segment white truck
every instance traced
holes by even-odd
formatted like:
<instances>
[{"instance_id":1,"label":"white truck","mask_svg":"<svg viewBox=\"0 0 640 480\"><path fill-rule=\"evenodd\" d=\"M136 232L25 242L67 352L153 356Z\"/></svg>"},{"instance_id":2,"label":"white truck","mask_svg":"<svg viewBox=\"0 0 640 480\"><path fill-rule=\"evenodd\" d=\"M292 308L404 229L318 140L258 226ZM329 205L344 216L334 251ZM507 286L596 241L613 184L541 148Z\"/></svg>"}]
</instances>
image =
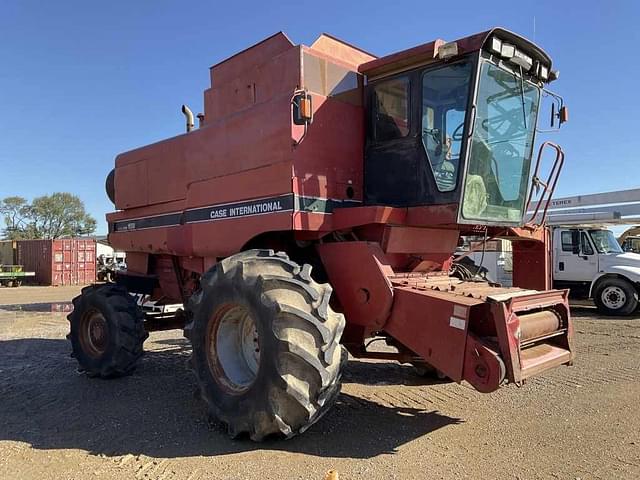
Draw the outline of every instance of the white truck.
<instances>
[{"instance_id":1,"label":"white truck","mask_svg":"<svg viewBox=\"0 0 640 480\"><path fill-rule=\"evenodd\" d=\"M570 288L573 294L587 296L593 299L599 311L608 315L629 315L635 312L638 307L640 294L640 254L623 251L611 230L600 227L570 226L552 226L553 244L553 279L555 288Z\"/></svg>"},{"instance_id":2,"label":"white truck","mask_svg":"<svg viewBox=\"0 0 640 480\"><path fill-rule=\"evenodd\" d=\"M630 315L638 309L640 286L640 255L623 251L613 233L603 225L627 225L640 223L640 188L552 199L545 223L552 229L553 250L552 254L554 286L558 288L570 288L573 295L584 295L593 299L600 312L609 315ZM627 230L630 235L635 230Z\"/></svg>"},{"instance_id":3,"label":"white truck","mask_svg":"<svg viewBox=\"0 0 640 480\"><path fill-rule=\"evenodd\" d=\"M552 199L546 218L536 217L536 222L544 222L552 232L552 275L555 288L570 288L572 296L592 298L600 312L607 315L630 315L638 310L640 295L640 254L633 251L638 244L633 241L640 232L640 188L627 190ZM472 273L482 271L489 280L511 286L511 248L503 242L497 244L498 248L494 248L490 242L485 243L485 251L481 251L482 242L476 237L476 245L467 244L462 249L461 256L467 256L477 267L469 267ZM616 239L612 231L603 225L632 225L639 225L625 231L620 239Z\"/></svg>"}]
</instances>

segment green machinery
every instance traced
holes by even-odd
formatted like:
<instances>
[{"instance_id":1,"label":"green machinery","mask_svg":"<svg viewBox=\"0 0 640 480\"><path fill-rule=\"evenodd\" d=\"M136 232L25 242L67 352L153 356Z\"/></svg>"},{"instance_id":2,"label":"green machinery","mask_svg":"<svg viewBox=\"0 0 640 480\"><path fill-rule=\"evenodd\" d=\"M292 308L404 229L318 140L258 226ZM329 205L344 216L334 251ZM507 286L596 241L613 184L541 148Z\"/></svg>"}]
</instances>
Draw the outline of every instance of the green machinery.
<instances>
[{"instance_id":1,"label":"green machinery","mask_svg":"<svg viewBox=\"0 0 640 480\"><path fill-rule=\"evenodd\" d=\"M19 287L22 283L23 280L27 277L34 277L36 272L25 272L22 265L0 265L0 286L13 287Z\"/></svg>"}]
</instances>

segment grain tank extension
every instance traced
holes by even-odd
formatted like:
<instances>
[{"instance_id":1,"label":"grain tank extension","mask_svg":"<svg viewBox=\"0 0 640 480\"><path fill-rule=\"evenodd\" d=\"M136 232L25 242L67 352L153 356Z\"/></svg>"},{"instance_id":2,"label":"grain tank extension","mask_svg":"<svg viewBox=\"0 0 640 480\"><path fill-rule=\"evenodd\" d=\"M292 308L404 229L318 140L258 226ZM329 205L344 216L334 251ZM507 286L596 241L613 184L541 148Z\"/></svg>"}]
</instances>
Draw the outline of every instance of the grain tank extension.
<instances>
[{"instance_id":1,"label":"grain tank extension","mask_svg":"<svg viewBox=\"0 0 640 480\"><path fill-rule=\"evenodd\" d=\"M74 301L70 336L75 356L88 375L110 377L131 372L151 329L183 328L193 347L191 364L209 411L226 424L232 436L246 434L257 441L274 434L289 437L304 431L325 413L339 394L341 371L348 356L387 359L415 365L423 372L436 371L457 382L465 381L481 392L492 392L505 383L517 383L573 360L572 329L566 291L550 290L549 239L545 229L524 217L534 193L538 192L536 219L543 217L565 156L559 146L546 142L534 150L538 112L545 85L558 76L550 57L533 43L511 32L498 28L452 42L438 40L380 58L325 34L309 46L295 45L281 32L211 67L211 87L204 92L204 113L198 115L199 127L179 136L118 155L106 187L117 211L108 215L110 243L127 254L127 270L118 272L115 283L87 288ZM453 262L453 253L464 234L513 240L515 287L506 288L477 279L476 273ZM146 319L129 293L145 294L158 303L183 303L185 308L166 318ZM542 154L549 148L556 157L547 179L539 175ZM567 120L567 112L560 98L552 94L554 123ZM392 349L370 351L366 345L371 337L382 337ZM192 125L191 110L183 109Z\"/></svg>"}]
</instances>

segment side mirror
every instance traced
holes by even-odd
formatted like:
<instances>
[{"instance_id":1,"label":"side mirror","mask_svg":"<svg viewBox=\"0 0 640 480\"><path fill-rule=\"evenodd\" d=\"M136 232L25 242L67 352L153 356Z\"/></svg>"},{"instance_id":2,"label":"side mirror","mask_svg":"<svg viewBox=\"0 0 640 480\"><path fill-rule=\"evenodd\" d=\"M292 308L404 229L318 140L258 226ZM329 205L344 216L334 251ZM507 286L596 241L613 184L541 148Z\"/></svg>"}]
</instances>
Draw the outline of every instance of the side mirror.
<instances>
[{"instance_id":1,"label":"side mirror","mask_svg":"<svg viewBox=\"0 0 640 480\"><path fill-rule=\"evenodd\" d=\"M313 112L312 97L307 92L299 91L294 96L292 100L293 112L293 123L296 125L307 125L312 123L313 119Z\"/></svg>"},{"instance_id":2,"label":"side mirror","mask_svg":"<svg viewBox=\"0 0 640 480\"><path fill-rule=\"evenodd\" d=\"M568 108L569 107L563 106L559 109L558 116L560 125L568 121L569 117L569 113Z\"/></svg>"},{"instance_id":3,"label":"side mirror","mask_svg":"<svg viewBox=\"0 0 640 480\"><path fill-rule=\"evenodd\" d=\"M558 111L556 113L556 102L553 102L551 106L551 117L550 122L551 128L554 128L556 119L558 120L558 128L564 123L568 121L569 115L568 107L562 105L562 101L560 99Z\"/></svg>"},{"instance_id":4,"label":"side mirror","mask_svg":"<svg viewBox=\"0 0 640 480\"><path fill-rule=\"evenodd\" d=\"M572 237L572 253L577 255L580 254L581 249L580 246L580 232L577 230L573 230L571 231Z\"/></svg>"}]
</instances>

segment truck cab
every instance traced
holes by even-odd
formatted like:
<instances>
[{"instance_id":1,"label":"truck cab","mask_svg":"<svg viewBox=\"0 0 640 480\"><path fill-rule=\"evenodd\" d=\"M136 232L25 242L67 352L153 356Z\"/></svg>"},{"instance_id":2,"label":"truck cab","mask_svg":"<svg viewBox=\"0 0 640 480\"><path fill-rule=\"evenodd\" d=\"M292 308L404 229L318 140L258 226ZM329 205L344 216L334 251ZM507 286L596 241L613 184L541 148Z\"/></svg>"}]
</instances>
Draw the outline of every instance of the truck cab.
<instances>
[{"instance_id":1,"label":"truck cab","mask_svg":"<svg viewBox=\"0 0 640 480\"><path fill-rule=\"evenodd\" d=\"M570 288L573 293L593 298L596 305L602 313L610 315L628 315L637 310L640 288L640 254L624 252L610 230L598 227L557 226L553 228L553 270L554 288Z\"/></svg>"}]
</instances>

